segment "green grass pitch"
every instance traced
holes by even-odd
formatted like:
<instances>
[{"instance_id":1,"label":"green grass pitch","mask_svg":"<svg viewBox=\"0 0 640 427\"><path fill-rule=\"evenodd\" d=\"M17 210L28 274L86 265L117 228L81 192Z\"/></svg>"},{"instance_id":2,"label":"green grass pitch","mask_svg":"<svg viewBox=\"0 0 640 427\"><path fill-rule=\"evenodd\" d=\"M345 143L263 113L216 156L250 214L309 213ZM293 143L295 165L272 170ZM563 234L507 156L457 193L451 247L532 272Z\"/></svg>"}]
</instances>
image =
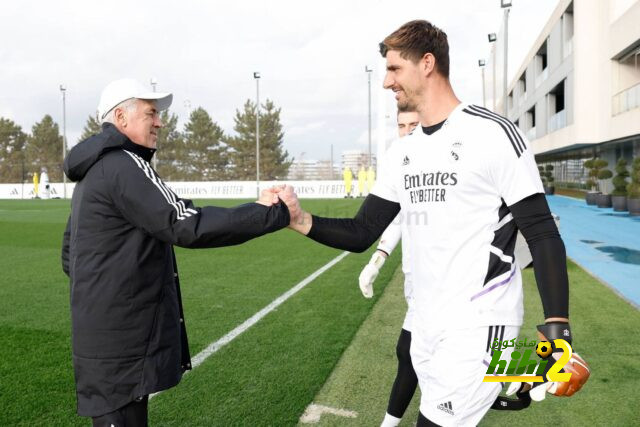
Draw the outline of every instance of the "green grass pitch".
<instances>
[{"instance_id":1,"label":"green grass pitch","mask_svg":"<svg viewBox=\"0 0 640 427\"><path fill-rule=\"evenodd\" d=\"M150 403L150 423L156 425L292 425L317 393L376 300L361 299L356 279L360 269L368 260L369 254L351 254L186 376L179 386L156 397ZM69 282L61 270L60 257L61 236L69 213L69 202L57 200L32 201L0 201L0 266L3 276L0 292L0 341L3 345L0 361L0 425L89 425L88 420L75 416L75 397L70 351ZM234 328L313 272L342 252L316 244L288 229L236 247L205 250L177 249L186 319L192 356ZM356 200L304 201L303 206L314 213L336 216L354 214L361 202ZM387 283L400 259L396 255L381 275L381 283ZM227 201L198 201L199 207L208 203L230 207L241 202Z\"/></svg>"},{"instance_id":2,"label":"green grass pitch","mask_svg":"<svg viewBox=\"0 0 640 427\"><path fill-rule=\"evenodd\" d=\"M479 425L483 426L519 426L542 425L581 426L640 426L640 412L638 408L637 389L640 378L640 363L637 357L640 346L640 313L572 262L568 260L568 270L571 287L570 312L575 349L590 365L592 374L584 389L570 398L560 398L549 395L543 402L533 402L527 410L515 412L490 410ZM358 412L358 418L352 419L324 414L318 426L366 426L379 425L384 415L396 368L395 346L406 310L402 288L403 276L398 270L368 318L361 327L330 377L314 400L316 404ZM525 322L519 335L521 339L537 340L534 326L542 320L542 309L532 269L526 269L523 274L525 297ZM418 390L400 425L413 426L417 420L419 396Z\"/></svg>"},{"instance_id":3,"label":"green grass pitch","mask_svg":"<svg viewBox=\"0 0 640 427\"><path fill-rule=\"evenodd\" d=\"M313 401L354 410L360 414L356 420L325 417L320 425L377 425L383 416L395 368L394 348L404 312L400 273L394 274L399 263L399 251L387 262L376 283L374 300L362 299L357 286L357 277L370 252L350 255L183 378L181 384L150 401L150 424L165 426L295 425L308 404ZM69 202L57 200L40 201L0 201L0 267L3 274L0 289L0 341L3 347L0 362L0 425L90 425L90 421L76 416L73 374L71 364L68 281L60 266L60 240L69 211ZM217 340L341 252L317 244L287 229L234 248L177 251L192 356ZM640 314L576 266L569 263L572 288L571 314L578 350L590 363L594 373L586 389L571 399L549 399L521 413L489 413L482 425L502 425L508 423L559 423L567 425L639 425L635 386L640 378L637 354L640 343ZM351 216L361 204L359 200L305 200L302 205L313 213L330 216ZM525 273L527 317L522 336L533 338L534 325L542 314L531 272ZM230 207L239 201L197 201L199 207L209 203ZM404 426L415 422L417 406L411 405Z\"/></svg>"}]
</instances>

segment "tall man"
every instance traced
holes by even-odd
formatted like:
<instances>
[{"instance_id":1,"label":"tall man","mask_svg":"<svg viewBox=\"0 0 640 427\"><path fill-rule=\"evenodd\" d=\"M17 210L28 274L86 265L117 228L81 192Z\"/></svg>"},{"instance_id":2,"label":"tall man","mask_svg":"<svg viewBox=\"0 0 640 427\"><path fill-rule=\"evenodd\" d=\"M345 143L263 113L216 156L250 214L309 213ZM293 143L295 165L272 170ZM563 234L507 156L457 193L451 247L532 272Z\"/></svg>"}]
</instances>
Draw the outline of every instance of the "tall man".
<instances>
[{"instance_id":1,"label":"tall man","mask_svg":"<svg viewBox=\"0 0 640 427\"><path fill-rule=\"evenodd\" d=\"M394 249L402 237L402 268L404 275L404 292L407 305L407 310L396 348L396 353L398 360L397 373L391 391L386 413L381 427L390 427L397 426L401 420L415 392L418 382L417 377L412 365L409 351L411 342L411 325L413 316L411 275L409 267L409 250L406 246L407 237L401 214L399 214L393 222L385 231L380 238L380 242L370 261L364 268L359 277L359 286L364 296L370 299L373 295L373 283L386 259ZM397 124L398 134L400 138L404 137L414 130L419 123L418 113L414 111L399 111L397 115Z\"/></svg>"},{"instance_id":2,"label":"tall man","mask_svg":"<svg viewBox=\"0 0 640 427\"><path fill-rule=\"evenodd\" d=\"M394 91L399 108L415 108L419 114L422 129L393 143L386 156L387 165L380 174L375 187L353 219L321 218L302 211L292 188L285 188L278 195L289 207L293 219L290 227L323 244L356 252L364 251L377 239L401 209L406 218L415 309L410 353L422 393L418 426L451 425L477 425L501 391L500 383L482 382L490 357L490 345L494 339L508 340L517 337L523 316L521 277L513 253L518 227L530 247L546 322L537 328L544 340L564 339L572 341L568 319L568 284L565 249L545 200L539 175L528 142L513 123L483 108L461 103L449 83L449 49L446 33L426 21L419 20L406 23L387 37L379 47L388 67L383 87ZM570 382L538 382L530 394L540 400L546 391L569 396L581 388L590 374L586 365L575 353L563 369L572 373ZM511 348L502 354L509 361ZM552 356L557 358L562 350L556 349Z\"/></svg>"},{"instance_id":3,"label":"tall man","mask_svg":"<svg viewBox=\"0 0 640 427\"><path fill-rule=\"evenodd\" d=\"M73 194L71 214L63 242L63 269L71 278L72 346L79 415L92 417L94 426L143 426L147 424L148 394L176 386L185 372L191 365L173 245L189 248L217 247L238 244L284 227L290 222L287 209L273 194L264 192L259 201L232 208L195 207L191 201L179 198L162 180L150 164L156 145L158 129L163 127L157 112L170 107L172 94L151 92L135 80L123 79L110 83L102 93L98 110L103 124L102 132L75 146L65 160L65 172L71 180L78 181Z\"/></svg>"}]
</instances>

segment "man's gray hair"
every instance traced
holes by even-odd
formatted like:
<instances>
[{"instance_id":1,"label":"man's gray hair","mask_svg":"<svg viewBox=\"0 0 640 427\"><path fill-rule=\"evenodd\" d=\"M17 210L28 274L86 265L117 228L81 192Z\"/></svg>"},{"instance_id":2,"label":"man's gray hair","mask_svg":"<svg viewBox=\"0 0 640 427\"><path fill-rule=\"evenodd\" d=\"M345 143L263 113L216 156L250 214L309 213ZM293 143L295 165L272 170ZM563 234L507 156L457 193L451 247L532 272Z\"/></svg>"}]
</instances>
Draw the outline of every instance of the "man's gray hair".
<instances>
[{"instance_id":1,"label":"man's gray hair","mask_svg":"<svg viewBox=\"0 0 640 427\"><path fill-rule=\"evenodd\" d=\"M134 112L137 108L137 98L130 98L120 103L110 110L101 121L101 123L110 123L115 124L115 109L119 108L127 110L129 112Z\"/></svg>"}]
</instances>

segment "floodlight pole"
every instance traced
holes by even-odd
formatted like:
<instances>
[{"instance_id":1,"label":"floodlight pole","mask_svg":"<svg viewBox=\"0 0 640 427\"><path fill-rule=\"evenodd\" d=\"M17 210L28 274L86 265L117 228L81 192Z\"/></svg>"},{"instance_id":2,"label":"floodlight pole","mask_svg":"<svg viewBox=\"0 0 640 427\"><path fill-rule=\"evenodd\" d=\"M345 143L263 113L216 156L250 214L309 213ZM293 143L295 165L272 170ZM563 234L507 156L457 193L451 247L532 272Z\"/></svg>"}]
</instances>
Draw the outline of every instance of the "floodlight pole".
<instances>
[{"instance_id":1,"label":"floodlight pole","mask_svg":"<svg viewBox=\"0 0 640 427\"><path fill-rule=\"evenodd\" d=\"M63 122L63 139L62 160L64 164L64 157L65 159L67 149L66 148L66 91L66 87L60 83L59 88L61 92L62 96ZM62 177L63 175L63 196L65 200L67 197L67 184L66 175L63 170Z\"/></svg>"},{"instance_id":2,"label":"floodlight pole","mask_svg":"<svg viewBox=\"0 0 640 427\"><path fill-rule=\"evenodd\" d=\"M150 84L152 87L152 91L155 92L156 92L157 79L155 77L151 77L150 80ZM154 157L153 158L153 167L156 171L157 169L157 160L158 152L157 139L156 141L156 153Z\"/></svg>"},{"instance_id":3,"label":"floodlight pole","mask_svg":"<svg viewBox=\"0 0 640 427\"><path fill-rule=\"evenodd\" d=\"M508 21L511 2L506 2L503 0L500 6L504 8L504 30L505 28L504 37L504 65L503 88L503 113L506 118L508 116L507 93L507 86L508 78L507 74L508 70Z\"/></svg>"},{"instance_id":4,"label":"floodlight pole","mask_svg":"<svg viewBox=\"0 0 640 427\"><path fill-rule=\"evenodd\" d=\"M492 63L493 81L492 88L493 96L492 94L493 107L493 111L496 112L496 43L497 37L495 33L490 33L488 36L490 43L493 43L492 48Z\"/></svg>"},{"instance_id":5,"label":"floodlight pole","mask_svg":"<svg viewBox=\"0 0 640 427\"><path fill-rule=\"evenodd\" d=\"M480 60L479 59L478 64L481 69L482 83L482 90L483 108L486 108L486 99L485 78L485 64L486 64L485 60Z\"/></svg>"},{"instance_id":6,"label":"floodlight pole","mask_svg":"<svg viewBox=\"0 0 640 427\"><path fill-rule=\"evenodd\" d=\"M368 166L371 167L372 165L371 136L371 74L373 70L366 66L365 67L365 71L368 77Z\"/></svg>"},{"instance_id":7,"label":"floodlight pole","mask_svg":"<svg viewBox=\"0 0 640 427\"><path fill-rule=\"evenodd\" d=\"M330 179L332 180L334 179L333 160L334 159L333 154L333 144L331 144L330 159Z\"/></svg>"},{"instance_id":8,"label":"floodlight pole","mask_svg":"<svg viewBox=\"0 0 640 427\"><path fill-rule=\"evenodd\" d=\"M253 75L256 82L256 180L257 198L260 199L260 168L259 163L260 159L259 142L259 117L260 109L259 92L259 88L260 72L254 72Z\"/></svg>"}]
</instances>

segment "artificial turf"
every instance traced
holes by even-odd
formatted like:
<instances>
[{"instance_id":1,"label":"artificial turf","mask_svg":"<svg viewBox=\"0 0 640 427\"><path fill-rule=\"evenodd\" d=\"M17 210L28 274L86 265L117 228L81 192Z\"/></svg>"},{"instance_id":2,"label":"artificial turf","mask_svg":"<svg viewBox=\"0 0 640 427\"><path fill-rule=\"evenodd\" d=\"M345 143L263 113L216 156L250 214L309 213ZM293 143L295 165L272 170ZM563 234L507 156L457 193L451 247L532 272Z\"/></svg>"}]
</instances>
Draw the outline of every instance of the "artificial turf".
<instances>
[{"instance_id":1,"label":"artificial turf","mask_svg":"<svg viewBox=\"0 0 640 427\"><path fill-rule=\"evenodd\" d=\"M592 370L591 378L580 392L569 398L561 398L548 395L544 402L533 402L529 409L518 412L490 410L479 425L484 426L518 425L609 426L640 426L640 413L638 409L637 386L640 380L640 363L637 357L640 346L640 312L572 262L568 261L568 270L571 287L570 302L570 315L574 337L574 350L586 359ZM379 425L385 414L389 393L396 371L395 346L406 310L402 290L402 275L398 272L356 335L327 382L314 400L315 404L357 412L357 418L349 418L326 414L321 417L320 426L362 426ZM532 269L526 269L523 274L525 295L525 321L520 334L520 339L536 340L535 325L542 321L542 309ZM400 425L405 426L415 425L418 412L419 390Z\"/></svg>"},{"instance_id":2,"label":"artificial turf","mask_svg":"<svg viewBox=\"0 0 640 427\"><path fill-rule=\"evenodd\" d=\"M324 382L376 300L362 300L357 285L357 275L368 258L368 253L350 255L187 375L177 387L159 395L150 401L150 421L152 425L293 425ZM3 345L0 361L0 425L88 425L91 421L76 416L73 375L71 363L68 280L60 268L60 242L69 211L69 203L61 200L31 200L27 201L0 201L0 267L4 274L0 291L0 341ZM185 312L192 357L342 252L318 244L289 230L284 230L237 247L201 250L177 249ZM359 200L306 200L302 206L314 213L336 216L352 216L360 204ZM396 255L378 279L386 284L399 259ZM198 207L209 203L229 207L241 201L221 201L197 201Z\"/></svg>"}]
</instances>

